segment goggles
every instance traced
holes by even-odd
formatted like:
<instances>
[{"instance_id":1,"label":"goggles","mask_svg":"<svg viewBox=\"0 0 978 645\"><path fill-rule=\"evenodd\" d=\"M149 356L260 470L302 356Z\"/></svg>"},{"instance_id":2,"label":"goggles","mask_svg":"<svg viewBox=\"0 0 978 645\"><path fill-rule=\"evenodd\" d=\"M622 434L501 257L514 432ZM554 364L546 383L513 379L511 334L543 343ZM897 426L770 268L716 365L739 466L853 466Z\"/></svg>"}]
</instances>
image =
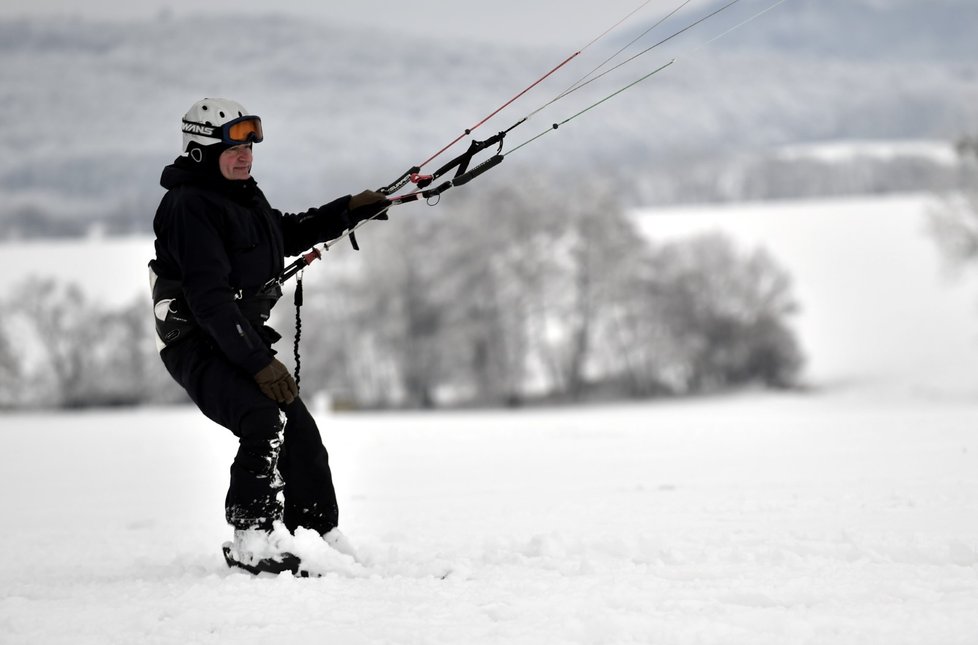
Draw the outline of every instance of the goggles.
<instances>
[{"instance_id":1,"label":"goggles","mask_svg":"<svg viewBox=\"0 0 978 645\"><path fill-rule=\"evenodd\" d=\"M220 126L216 126L190 121L184 119L182 130L185 133L209 138L218 139L223 143L230 145L239 145L249 143L257 143L263 141L263 132L260 117L252 115L246 115L227 122Z\"/></svg>"}]
</instances>

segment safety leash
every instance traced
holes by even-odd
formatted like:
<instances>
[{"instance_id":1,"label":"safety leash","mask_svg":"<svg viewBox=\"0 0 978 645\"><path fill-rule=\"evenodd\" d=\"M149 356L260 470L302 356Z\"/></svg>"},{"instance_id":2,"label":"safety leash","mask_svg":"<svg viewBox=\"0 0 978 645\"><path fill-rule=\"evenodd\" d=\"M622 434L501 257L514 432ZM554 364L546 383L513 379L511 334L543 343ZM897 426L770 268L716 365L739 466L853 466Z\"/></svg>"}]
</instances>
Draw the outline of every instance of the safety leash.
<instances>
[{"instance_id":1,"label":"safety leash","mask_svg":"<svg viewBox=\"0 0 978 645\"><path fill-rule=\"evenodd\" d=\"M298 392L300 388L300 374L301 362L299 348L302 329L301 314L301 307L303 303L303 276L301 270L296 277L296 286L294 295L295 315L294 359L294 379Z\"/></svg>"}]
</instances>

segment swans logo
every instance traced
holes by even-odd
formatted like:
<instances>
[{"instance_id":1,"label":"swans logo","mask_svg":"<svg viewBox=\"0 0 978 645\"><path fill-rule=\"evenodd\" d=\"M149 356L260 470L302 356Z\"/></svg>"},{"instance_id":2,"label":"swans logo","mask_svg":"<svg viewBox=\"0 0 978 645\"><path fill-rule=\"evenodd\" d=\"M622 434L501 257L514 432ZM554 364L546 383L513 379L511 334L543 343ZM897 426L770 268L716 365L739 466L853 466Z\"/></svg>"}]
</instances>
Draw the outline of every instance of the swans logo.
<instances>
[{"instance_id":1,"label":"swans logo","mask_svg":"<svg viewBox=\"0 0 978 645\"><path fill-rule=\"evenodd\" d=\"M184 122L182 128L183 133L196 134L211 137L213 135L215 128L201 124L188 122Z\"/></svg>"}]
</instances>

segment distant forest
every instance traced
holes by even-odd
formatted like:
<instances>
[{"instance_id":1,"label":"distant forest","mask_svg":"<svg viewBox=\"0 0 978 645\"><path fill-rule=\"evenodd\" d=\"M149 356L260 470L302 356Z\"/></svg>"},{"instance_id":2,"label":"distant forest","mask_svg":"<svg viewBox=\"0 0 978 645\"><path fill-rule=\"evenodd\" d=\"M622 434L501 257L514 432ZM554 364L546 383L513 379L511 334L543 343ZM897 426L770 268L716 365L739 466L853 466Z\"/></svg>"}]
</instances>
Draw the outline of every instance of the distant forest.
<instances>
[{"instance_id":1,"label":"distant forest","mask_svg":"<svg viewBox=\"0 0 978 645\"><path fill-rule=\"evenodd\" d=\"M945 192L963 189L969 185L972 168L957 161L951 163L932 155L895 153L889 157L860 154L860 142L853 142L851 157L839 160L828 160L805 154L786 156L782 153L747 153L676 159L670 163L650 163L646 166L630 165L626 170L600 163L605 179L616 184L619 197L626 208L688 204L798 199L822 197L915 192ZM133 201L125 201L97 212L74 212L68 204L52 204L48 200L0 205L0 239L69 238L91 233L128 235L151 233L152 218L161 193L160 189ZM528 176L557 185L570 181L578 182L593 171L583 166L566 168L530 168L509 162L495 174L521 178ZM464 190L480 192L479 184ZM451 201L459 195L451 193Z\"/></svg>"}]
</instances>

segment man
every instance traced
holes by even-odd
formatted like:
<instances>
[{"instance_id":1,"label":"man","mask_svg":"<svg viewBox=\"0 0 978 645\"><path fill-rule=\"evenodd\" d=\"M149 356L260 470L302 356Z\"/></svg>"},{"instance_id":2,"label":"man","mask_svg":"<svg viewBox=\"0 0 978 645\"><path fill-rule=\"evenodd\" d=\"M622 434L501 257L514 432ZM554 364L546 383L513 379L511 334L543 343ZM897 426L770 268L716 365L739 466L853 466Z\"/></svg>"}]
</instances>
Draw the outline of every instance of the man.
<instances>
[{"instance_id":1,"label":"man","mask_svg":"<svg viewBox=\"0 0 978 645\"><path fill-rule=\"evenodd\" d=\"M383 194L367 190L294 215L273 210L251 175L254 145L263 141L261 120L235 101L207 97L193 105L183 118L183 154L163 170L161 184L166 190L154 219L156 258L149 263L159 347L164 366L206 416L235 433L240 445L232 464L225 517L234 530L234 542L224 545L228 563L256 572L296 569L299 559L288 551L288 535L299 527L317 531L333 548L352 554L352 548L338 529L338 508L326 451L315 423L298 394L296 382L271 347L281 336L265 324L281 292L277 284L263 288L283 271L285 257L297 255L319 243L336 238L362 221L380 215L390 203Z\"/></svg>"}]
</instances>

